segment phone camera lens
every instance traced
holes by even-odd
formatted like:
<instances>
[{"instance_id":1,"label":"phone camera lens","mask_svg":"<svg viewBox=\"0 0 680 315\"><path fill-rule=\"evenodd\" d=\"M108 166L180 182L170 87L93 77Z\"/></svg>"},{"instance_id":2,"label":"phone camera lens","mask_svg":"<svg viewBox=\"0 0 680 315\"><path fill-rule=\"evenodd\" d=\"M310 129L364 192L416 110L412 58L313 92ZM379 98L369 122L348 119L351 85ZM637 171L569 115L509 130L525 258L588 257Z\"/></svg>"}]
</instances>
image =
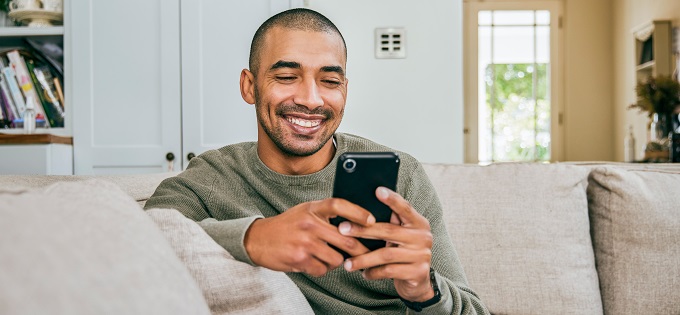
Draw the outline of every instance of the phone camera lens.
<instances>
[{"instance_id":1,"label":"phone camera lens","mask_svg":"<svg viewBox=\"0 0 680 315\"><path fill-rule=\"evenodd\" d=\"M351 173L355 170L356 166L356 161L352 159L348 159L343 162L343 167L347 172Z\"/></svg>"}]
</instances>

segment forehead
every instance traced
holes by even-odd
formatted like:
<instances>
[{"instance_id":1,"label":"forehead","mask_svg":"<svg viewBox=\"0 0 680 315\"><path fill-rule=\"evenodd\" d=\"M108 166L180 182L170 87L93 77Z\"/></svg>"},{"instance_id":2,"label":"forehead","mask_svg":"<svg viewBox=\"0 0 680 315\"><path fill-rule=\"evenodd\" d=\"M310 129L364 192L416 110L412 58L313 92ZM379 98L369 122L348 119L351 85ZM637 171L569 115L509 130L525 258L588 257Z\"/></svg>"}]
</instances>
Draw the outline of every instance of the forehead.
<instances>
[{"instance_id":1,"label":"forehead","mask_svg":"<svg viewBox=\"0 0 680 315\"><path fill-rule=\"evenodd\" d=\"M342 40L339 35L331 32L322 32L301 30L278 27L274 27L265 35L260 57L261 70L266 70L276 62L281 60L298 62L304 66L315 67L321 67L331 65L345 67L346 62L344 46Z\"/></svg>"}]
</instances>

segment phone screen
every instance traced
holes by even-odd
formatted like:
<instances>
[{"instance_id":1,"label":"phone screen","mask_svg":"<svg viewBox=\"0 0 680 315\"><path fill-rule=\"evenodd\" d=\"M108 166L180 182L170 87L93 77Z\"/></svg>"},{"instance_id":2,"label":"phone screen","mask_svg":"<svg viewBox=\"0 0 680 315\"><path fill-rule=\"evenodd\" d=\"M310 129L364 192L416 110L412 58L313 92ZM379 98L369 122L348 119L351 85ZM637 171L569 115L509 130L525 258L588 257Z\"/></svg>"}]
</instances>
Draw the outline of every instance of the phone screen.
<instances>
[{"instance_id":1,"label":"phone screen","mask_svg":"<svg viewBox=\"0 0 680 315\"><path fill-rule=\"evenodd\" d=\"M378 187L382 186L396 191L398 172L400 161L398 155L393 152L348 152L341 155L338 159L334 184L333 197L345 199L364 208L373 214L377 222L389 222L392 212L390 208L377 199L375 194ZM360 242L370 250L374 250L385 246L385 240L372 240L359 238ZM337 225L347 220L339 216L330 220L331 224ZM349 255L339 250L346 259Z\"/></svg>"}]
</instances>

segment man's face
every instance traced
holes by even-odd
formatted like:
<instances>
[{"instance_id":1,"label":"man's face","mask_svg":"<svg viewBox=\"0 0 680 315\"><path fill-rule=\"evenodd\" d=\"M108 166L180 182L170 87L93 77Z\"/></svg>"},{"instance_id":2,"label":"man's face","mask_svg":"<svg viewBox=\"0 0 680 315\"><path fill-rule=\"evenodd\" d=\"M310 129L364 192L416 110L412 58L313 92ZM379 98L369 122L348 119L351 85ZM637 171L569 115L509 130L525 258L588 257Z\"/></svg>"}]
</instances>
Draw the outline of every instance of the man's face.
<instances>
[{"instance_id":1,"label":"man's face","mask_svg":"<svg viewBox=\"0 0 680 315\"><path fill-rule=\"evenodd\" d=\"M345 76L346 60L342 40L338 35L329 33L294 30L275 27L269 31L265 38L265 43L259 55L260 62L254 81L253 92L259 126L260 141L268 139L262 139L262 132L266 133L272 144L285 154L291 156L309 156L320 150L328 141L337 129L343 116L346 99L347 83Z\"/></svg>"}]
</instances>

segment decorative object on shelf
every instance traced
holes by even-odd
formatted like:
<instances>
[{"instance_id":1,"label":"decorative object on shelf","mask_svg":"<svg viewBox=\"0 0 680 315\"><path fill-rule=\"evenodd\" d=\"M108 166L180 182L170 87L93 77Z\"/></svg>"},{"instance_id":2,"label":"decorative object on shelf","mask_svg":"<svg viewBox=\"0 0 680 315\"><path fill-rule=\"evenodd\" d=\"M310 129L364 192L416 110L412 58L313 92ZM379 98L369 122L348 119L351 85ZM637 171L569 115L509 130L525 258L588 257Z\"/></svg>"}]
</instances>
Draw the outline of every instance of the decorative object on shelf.
<instances>
[{"instance_id":1,"label":"decorative object on shelf","mask_svg":"<svg viewBox=\"0 0 680 315\"><path fill-rule=\"evenodd\" d=\"M63 12L63 0L39 0L42 4L42 9L46 11Z\"/></svg>"},{"instance_id":2,"label":"decorative object on shelf","mask_svg":"<svg viewBox=\"0 0 680 315\"><path fill-rule=\"evenodd\" d=\"M673 130L674 121L673 117L680 104L680 83L670 76L661 75L656 77L649 77L644 81L638 82L635 89L638 101L627 108L632 109L637 109L641 111L646 112L652 121L650 129L651 136L650 139L657 141L668 137L669 133Z\"/></svg>"},{"instance_id":3,"label":"decorative object on shelf","mask_svg":"<svg viewBox=\"0 0 680 315\"><path fill-rule=\"evenodd\" d=\"M645 149L645 153L644 157L643 162L652 163L664 163L669 162L669 158L670 154L669 149L669 142L670 142L668 138L665 138L660 141L652 141L647 144Z\"/></svg>"},{"instance_id":4,"label":"decorative object on shelf","mask_svg":"<svg viewBox=\"0 0 680 315\"><path fill-rule=\"evenodd\" d=\"M13 0L9 2L8 6L10 10L10 11L17 10L31 10L40 9L40 1L38 0Z\"/></svg>"},{"instance_id":5,"label":"decorative object on shelf","mask_svg":"<svg viewBox=\"0 0 680 315\"><path fill-rule=\"evenodd\" d=\"M8 16L15 21L26 24L30 27L46 27L53 26L53 23L63 21L63 0L11 0L8 5L9 11Z\"/></svg>"},{"instance_id":6,"label":"decorative object on shelf","mask_svg":"<svg viewBox=\"0 0 680 315\"><path fill-rule=\"evenodd\" d=\"M635 149L635 138L633 132L633 127L631 124L629 127L629 131L624 140L624 161L627 162L633 162L636 160Z\"/></svg>"},{"instance_id":7,"label":"decorative object on shelf","mask_svg":"<svg viewBox=\"0 0 680 315\"><path fill-rule=\"evenodd\" d=\"M675 131L677 132L673 132L669 138L670 138L669 144L670 154L669 160L673 163L680 163L680 132Z\"/></svg>"}]
</instances>

